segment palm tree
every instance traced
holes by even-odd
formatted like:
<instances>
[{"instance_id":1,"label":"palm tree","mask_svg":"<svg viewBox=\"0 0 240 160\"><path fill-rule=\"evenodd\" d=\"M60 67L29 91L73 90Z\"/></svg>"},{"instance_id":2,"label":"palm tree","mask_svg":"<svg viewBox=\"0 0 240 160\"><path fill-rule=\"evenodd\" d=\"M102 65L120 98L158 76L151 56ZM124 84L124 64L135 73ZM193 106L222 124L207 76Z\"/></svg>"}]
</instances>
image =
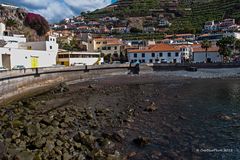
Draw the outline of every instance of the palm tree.
<instances>
[{"instance_id":1,"label":"palm tree","mask_svg":"<svg viewBox=\"0 0 240 160\"><path fill-rule=\"evenodd\" d=\"M205 50L206 55L205 53L206 60L206 64L207 62L207 54L208 50L212 45L212 43L210 41L206 40L205 40L201 42L201 48L205 49Z\"/></svg>"},{"instance_id":2,"label":"palm tree","mask_svg":"<svg viewBox=\"0 0 240 160\"><path fill-rule=\"evenodd\" d=\"M221 55L225 58L231 55L232 53L232 48L235 48L236 46L236 50L238 47L238 43L234 37L223 37L221 40L217 41L216 45L219 47L219 51L220 55ZM235 47L234 46L235 43Z\"/></svg>"}]
</instances>

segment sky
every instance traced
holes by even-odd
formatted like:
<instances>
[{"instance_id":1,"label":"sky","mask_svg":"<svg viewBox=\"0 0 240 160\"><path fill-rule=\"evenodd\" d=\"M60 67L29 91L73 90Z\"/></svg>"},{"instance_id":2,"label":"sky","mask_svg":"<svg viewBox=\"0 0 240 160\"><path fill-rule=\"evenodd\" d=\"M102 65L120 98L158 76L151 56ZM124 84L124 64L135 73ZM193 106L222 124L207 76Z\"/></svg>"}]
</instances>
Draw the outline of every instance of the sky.
<instances>
[{"instance_id":1,"label":"sky","mask_svg":"<svg viewBox=\"0 0 240 160\"><path fill-rule=\"evenodd\" d=\"M106 6L117 0L0 0L1 3L5 3L15 5L26 8L28 11L40 14L46 18L49 22L58 22L63 19L65 18L69 18L73 16L78 15L83 11L92 11L98 8L101 8Z\"/></svg>"}]
</instances>

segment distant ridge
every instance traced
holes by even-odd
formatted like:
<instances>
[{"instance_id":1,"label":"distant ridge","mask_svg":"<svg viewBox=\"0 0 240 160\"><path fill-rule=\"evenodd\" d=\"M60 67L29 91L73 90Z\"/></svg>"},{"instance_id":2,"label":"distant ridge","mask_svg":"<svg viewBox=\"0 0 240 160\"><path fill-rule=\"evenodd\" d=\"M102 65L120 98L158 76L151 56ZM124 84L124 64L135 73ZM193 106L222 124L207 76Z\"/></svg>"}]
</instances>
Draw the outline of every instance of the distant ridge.
<instances>
[{"instance_id":1,"label":"distant ridge","mask_svg":"<svg viewBox=\"0 0 240 160\"><path fill-rule=\"evenodd\" d=\"M95 11L88 14L87 17L91 19L95 19L100 18L106 16L115 16L121 19L127 19L130 17L142 17L151 16L159 18L159 17L167 19L173 24L169 29L173 32L179 33L184 32L187 30L191 32L198 32L201 30L204 23L209 20L214 20L219 21L225 18L235 18L237 22L240 22L240 0L120 0L104 8Z\"/></svg>"}]
</instances>

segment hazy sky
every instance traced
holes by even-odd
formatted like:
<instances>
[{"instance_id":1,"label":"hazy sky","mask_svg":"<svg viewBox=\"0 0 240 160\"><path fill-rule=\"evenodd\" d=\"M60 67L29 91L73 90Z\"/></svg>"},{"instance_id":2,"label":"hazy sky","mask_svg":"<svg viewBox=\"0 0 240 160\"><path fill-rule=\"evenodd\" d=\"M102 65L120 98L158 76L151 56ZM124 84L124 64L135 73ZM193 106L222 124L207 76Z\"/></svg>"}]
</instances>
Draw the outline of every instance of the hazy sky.
<instances>
[{"instance_id":1,"label":"hazy sky","mask_svg":"<svg viewBox=\"0 0 240 160\"><path fill-rule=\"evenodd\" d=\"M48 21L53 22L58 22L58 21L68 17L71 17L75 15L79 15L82 11L90 11L94 10L98 8L101 8L110 4L112 0L0 0L1 3L6 3L15 5L26 8L30 11L33 12L38 13L44 16Z\"/></svg>"}]
</instances>

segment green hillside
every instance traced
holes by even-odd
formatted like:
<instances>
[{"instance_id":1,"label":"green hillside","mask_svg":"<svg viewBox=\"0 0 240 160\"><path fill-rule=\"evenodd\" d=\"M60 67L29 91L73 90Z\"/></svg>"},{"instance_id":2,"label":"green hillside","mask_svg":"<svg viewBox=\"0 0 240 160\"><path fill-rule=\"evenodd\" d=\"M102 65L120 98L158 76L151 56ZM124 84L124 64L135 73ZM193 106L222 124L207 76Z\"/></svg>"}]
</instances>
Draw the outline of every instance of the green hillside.
<instances>
[{"instance_id":1,"label":"green hillside","mask_svg":"<svg viewBox=\"0 0 240 160\"><path fill-rule=\"evenodd\" d=\"M88 14L87 13L87 18L91 19L95 19L100 18L106 16L115 16L121 19L125 19L129 17L139 17L150 16L157 17L162 16L167 19L173 24L170 28L170 32L180 33L183 32L199 32L201 29L205 21L212 20L221 20L225 18L235 18L240 23L240 0L122 0L112 5L102 9L97 10Z\"/></svg>"}]
</instances>

